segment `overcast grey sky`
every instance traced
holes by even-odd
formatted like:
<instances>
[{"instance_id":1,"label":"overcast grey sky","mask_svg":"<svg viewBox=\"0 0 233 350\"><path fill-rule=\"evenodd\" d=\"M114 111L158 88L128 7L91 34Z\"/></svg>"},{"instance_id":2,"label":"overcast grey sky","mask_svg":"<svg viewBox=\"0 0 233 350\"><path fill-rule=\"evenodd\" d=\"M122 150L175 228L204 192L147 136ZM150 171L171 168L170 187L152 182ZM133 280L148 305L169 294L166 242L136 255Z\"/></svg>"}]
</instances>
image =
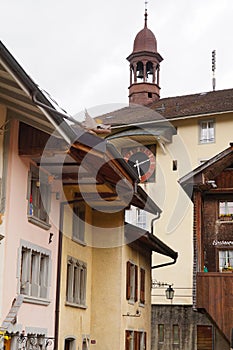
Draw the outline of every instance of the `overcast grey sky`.
<instances>
[{"instance_id":1,"label":"overcast grey sky","mask_svg":"<svg viewBox=\"0 0 233 350\"><path fill-rule=\"evenodd\" d=\"M77 0L0 0L0 36L2 41L25 70L40 87L48 91L63 108L73 115L86 108L88 109L97 105L117 103L128 103L129 65L126 58L132 51L134 38L144 25L144 0L98 0L81 1ZM232 44L233 26L233 0L148 0L148 26L155 34L158 44L158 51L164 59L161 65L160 81L161 91L161 97L175 96L212 90L211 51L216 49L216 89L233 88L233 48Z\"/></svg>"}]
</instances>

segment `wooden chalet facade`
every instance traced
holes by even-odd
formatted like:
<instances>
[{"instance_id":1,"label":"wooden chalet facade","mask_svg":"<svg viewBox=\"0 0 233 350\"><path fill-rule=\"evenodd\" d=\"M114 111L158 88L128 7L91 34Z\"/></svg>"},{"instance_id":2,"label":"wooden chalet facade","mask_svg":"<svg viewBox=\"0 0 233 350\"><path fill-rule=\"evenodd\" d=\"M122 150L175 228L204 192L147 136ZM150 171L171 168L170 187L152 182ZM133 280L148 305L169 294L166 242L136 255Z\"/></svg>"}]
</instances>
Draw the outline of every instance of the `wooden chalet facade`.
<instances>
[{"instance_id":1,"label":"wooden chalet facade","mask_svg":"<svg viewBox=\"0 0 233 350\"><path fill-rule=\"evenodd\" d=\"M193 295L194 301L194 305L199 311L204 310L230 344L233 325L233 144L228 148L198 167L179 181L184 190L190 195L192 194L192 200L194 204L194 225L193 229L194 251L194 290Z\"/></svg>"}]
</instances>

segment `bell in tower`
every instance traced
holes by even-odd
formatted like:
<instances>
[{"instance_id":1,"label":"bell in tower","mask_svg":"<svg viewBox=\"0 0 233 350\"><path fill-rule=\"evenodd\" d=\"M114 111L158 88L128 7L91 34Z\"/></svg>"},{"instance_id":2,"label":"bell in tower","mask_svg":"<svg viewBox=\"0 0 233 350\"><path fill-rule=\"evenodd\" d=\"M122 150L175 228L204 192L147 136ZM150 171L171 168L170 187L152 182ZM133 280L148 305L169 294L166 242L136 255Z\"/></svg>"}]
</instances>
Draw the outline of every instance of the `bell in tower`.
<instances>
[{"instance_id":1,"label":"bell in tower","mask_svg":"<svg viewBox=\"0 0 233 350\"><path fill-rule=\"evenodd\" d=\"M152 31L147 28L147 10L145 10L145 20L144 27L136 36L134 41L133 52L126 58L130 63L130 75L129 98L129 103L134 104L147 105L153 102L158 100L160 96L159 75L160 63L163 59L157 51L157 41Z\"/></svg>"}]
</instances>

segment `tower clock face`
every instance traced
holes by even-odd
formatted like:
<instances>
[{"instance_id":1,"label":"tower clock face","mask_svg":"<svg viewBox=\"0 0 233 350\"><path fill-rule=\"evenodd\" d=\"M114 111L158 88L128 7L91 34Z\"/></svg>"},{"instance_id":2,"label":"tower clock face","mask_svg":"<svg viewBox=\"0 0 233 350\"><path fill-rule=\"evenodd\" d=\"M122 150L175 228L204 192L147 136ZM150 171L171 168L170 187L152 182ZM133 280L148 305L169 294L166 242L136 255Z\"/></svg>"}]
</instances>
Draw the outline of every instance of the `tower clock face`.
<instances>
[{"instance_id":1,"label":"tower clock face","mask_svg":"<svg viewBox=\"0 0 233 350\"><path fill-rule=\"evenodd\" d=\"M148 148L141 146L139 147L133 148L133 149L127 152L124 156L125 161L136 171L140 180L140 182L144 182L148 180L152 175L155 169L155 159L154 155Z\"/></svg>"}]
</instances>

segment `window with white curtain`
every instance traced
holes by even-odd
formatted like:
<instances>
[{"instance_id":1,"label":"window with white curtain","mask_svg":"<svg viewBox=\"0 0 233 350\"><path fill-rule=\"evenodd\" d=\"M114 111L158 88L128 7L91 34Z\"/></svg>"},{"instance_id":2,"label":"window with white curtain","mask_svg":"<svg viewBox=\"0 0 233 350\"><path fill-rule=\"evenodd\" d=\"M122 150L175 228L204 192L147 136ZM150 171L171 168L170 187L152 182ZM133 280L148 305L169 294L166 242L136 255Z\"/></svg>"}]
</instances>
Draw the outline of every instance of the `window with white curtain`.
<instances>
[{"instance_id":1,"label":"window with white curtain","mask_svg":"<svg viewBox=\"0 0 233 350\"><path fill-rule=\"evenodd\" d=\"M147 224L146 219L146 211L137 208L136 213L136 225L141 228L144 229L146 229Z\"/></svg>"},{"instance_id":2,"label":"window with white curtain","mask_svg":"<svg viewBox=\"0 0 233 350\"><path fill-rule=\"evenodd\" d=\"M33 223L43 228L48 229L50 228L49 221L49 216L51 204L51 186L49 183L49 178L48 174L43 173L37 166L31 165L30 170L28 174L28 189L27 193L28 205L28 220Z\"/></svg>"},{"instance_id":3,"label":"window with white curtain","mask_svg":"<svg viewBox=\"0 0 233 350\"><path fill-rule=\"evenodd\" d=\"M214 120L206 120L200 122L200 129L199 134L200 134L199 138L199 142L202 143L210 143L215 141L215 124Z\"/></svg>"},{"instance_id":4,"label":"window with white curtain","mask_svg":"<svg viewBox=\"0 0 233 350\"><path fill-rule=\"evenodd\" d=\"M219 250L219 270L220 272L224 269L232 268L233 270L233 250Z\"/></svg>"},{"instance_id":5,"label":"window with white curtain","mask_svg":"<svg viewBox=\"0 0 233 350\"><path fill-rule=\"evenodd\" d=\"M233 215L233 201L224 200L219 202L219 211L220 217L226 215Z\"/></svg>"}]
</instances>

